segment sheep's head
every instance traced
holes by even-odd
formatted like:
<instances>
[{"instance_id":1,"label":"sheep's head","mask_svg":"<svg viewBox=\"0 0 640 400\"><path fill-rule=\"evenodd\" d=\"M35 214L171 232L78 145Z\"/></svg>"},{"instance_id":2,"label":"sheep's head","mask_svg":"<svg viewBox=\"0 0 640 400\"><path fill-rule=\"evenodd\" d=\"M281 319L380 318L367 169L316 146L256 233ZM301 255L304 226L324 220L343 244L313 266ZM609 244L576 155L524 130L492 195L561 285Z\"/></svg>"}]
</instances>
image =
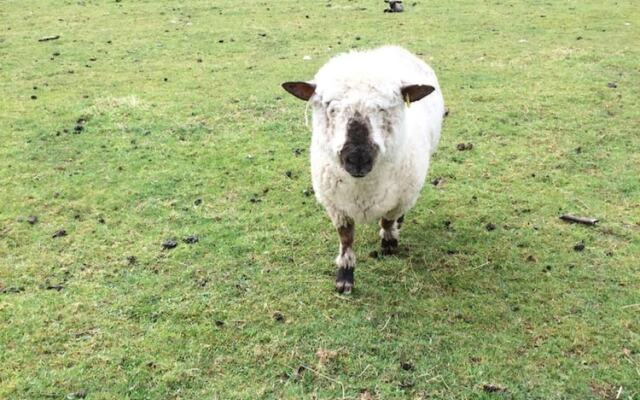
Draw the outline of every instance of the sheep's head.
<instances>
[{"instance_id":1,"label":"sheep's head","mask_svg":"<svg viewBox=\"0 0 640 400\"><path fill-rule=\"evenodd\" d=\"M402 85L394 90L380 91L373 90L369 85L364 91L357 85L334 85L330 88L319 88L312 82L286 82L282 86L289 93L302 100L309 101L313 108L314 122L314 131L321 135L329 150L341 165L352 177L363 178L372 171L378 159L401 138L405 104L420 100L432 92L434 88L428 85Z\"/></svg>"}]
</instances>

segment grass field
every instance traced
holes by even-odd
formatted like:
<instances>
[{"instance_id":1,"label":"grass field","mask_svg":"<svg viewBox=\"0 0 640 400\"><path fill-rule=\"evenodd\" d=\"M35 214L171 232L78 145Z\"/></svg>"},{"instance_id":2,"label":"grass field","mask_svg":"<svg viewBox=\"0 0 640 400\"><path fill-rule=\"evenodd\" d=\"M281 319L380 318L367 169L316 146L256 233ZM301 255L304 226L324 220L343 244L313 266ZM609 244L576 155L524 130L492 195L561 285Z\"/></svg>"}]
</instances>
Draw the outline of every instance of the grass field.
<instances>
[{"instance_id":1,"label":"grass field","mask_svg":"<svg viewBox=\"0 0 640 400\"><path fill-rule=\"evenodd\" d=\"M383 14L383 1L128 1L3 0L0 4L0 398L5 399L541 399L640 399L640 8L636 1L406 1L403 14ZM439 186L428 184L403 229L400 255L376 259L368 256L379 244L375 225L356 227L357 289L350 297L334 294L333 280L337 235L310 191L308 137L303 104L280 90L281 81L309 79L332 55L354 48L367 48L389 43L399 44L417 53L437 70L450 113L428 180L443 178ZM569 224L557 219L563 212L600 218L597 227ZM460 142L473 144L473 150L457 151ZM162 249L167 239L176 239L176 248ZM57 39L40 42L39 38L59 34ZM198 243L183 241L194 234Z\"/></svg>"}]
</instances>

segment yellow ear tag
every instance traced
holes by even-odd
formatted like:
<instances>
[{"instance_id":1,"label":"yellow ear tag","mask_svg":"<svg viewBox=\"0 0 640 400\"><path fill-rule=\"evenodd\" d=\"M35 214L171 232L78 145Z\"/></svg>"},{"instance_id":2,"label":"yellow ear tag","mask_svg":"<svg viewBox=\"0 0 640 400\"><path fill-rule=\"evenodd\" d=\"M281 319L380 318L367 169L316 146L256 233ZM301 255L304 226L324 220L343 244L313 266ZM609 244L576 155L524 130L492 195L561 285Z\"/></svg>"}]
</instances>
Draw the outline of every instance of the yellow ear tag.
<instances>
[{"instance_id":1,"label":"yellow ear tag","mask_svg":"<svg viewBox=\"0 0 640 400\"><path fill-rule=\"evenodd\" d=\"M406 94L404 98L404 101L407 108L410 107L410 103L411 105L409 94Z\"/></svg>"}]
</instances>

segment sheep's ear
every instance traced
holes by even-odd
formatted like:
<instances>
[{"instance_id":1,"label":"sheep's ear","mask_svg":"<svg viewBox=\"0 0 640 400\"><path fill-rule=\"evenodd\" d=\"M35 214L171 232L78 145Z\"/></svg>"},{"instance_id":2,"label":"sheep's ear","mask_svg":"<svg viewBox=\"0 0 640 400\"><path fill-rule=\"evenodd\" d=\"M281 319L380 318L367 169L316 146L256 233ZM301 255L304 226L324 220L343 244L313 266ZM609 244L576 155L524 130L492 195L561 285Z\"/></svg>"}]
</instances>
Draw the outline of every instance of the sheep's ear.
<instances>
[{"instance_id":1,"label":"sheep's ear","mask_svg":"<svg viewBox=\"0 0 640 400\"><path fill-rule=\"evenodd\" d=\"M302 100L307 101L314 93L316 88L315 84L307 82L286 82L281 85L285 90L294 96Z\"/></svg>"},{"instance_id":2,"label":"sheep's ear","mask_svg":"<svg viewBox=\"0 0 640 400\"><path fill-rule=\"evenodd\" d=\"M407 102L414 102L420 100L428 95L436 89L432 86L428 85L423 85L419 84L417 85L409 85L401 87L401 92L403 100Z\"/></svg>"}]
</instances>

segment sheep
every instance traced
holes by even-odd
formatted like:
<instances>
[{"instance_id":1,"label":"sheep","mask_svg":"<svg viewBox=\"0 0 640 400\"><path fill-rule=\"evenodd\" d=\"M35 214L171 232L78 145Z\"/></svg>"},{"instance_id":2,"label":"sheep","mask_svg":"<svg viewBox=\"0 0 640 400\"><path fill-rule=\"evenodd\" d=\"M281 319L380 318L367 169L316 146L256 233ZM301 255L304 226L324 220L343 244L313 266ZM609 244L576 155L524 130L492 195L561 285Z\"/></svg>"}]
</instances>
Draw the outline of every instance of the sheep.
<instances>
[{"instance_id":1,"label":"sheep","mask_svg":"<svg viewBox=\"0 0 640 400\"><path fill-rule=\"evenodd\" d=\"M384 0L389 6L389 8L385 9L384 12L387 13L387 12L391 13L402 12L404 11L404 7L401 0Z\"/></svg>"},{"instance_id":2,"label":"sheep","mask_svg":"<svg viewBox=\"0 0 640 400\"><path fill-rule=\"evenodd\" d=\"M355 254L353 250L355 224L379 220L382 255L394 254L398 247L399 232L406 212L416 203L426 178L431 156L437 148L445 110L443 97L435 73L431 67L408 51L398 46L385 46L373 50L344 53L333 58L320 68L312 81L285 82L281 85L287 92L308 103L312 110L312 135L310 153L312 182L317 200L322 204L337 230L340 242L339 252L335 262L337 269L335 286L339 293L350 293L354 287Z\"/></svg>"}]
</instances>

